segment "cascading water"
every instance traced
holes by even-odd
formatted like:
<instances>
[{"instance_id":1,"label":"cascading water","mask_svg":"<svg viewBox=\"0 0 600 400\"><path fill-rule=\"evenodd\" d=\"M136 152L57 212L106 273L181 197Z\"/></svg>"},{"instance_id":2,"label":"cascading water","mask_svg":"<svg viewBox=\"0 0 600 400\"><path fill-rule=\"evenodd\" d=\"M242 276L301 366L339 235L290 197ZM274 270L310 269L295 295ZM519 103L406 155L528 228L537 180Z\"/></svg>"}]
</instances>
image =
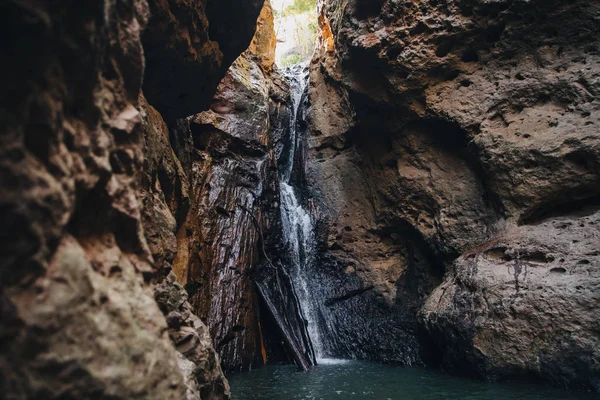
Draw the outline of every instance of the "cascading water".
<instances>
[{"instance_id":1,"label":"cascading water","mask_svg":"<svg viewBox=\"0 0 600 400\"><path fill-rule=\"evenodd\" d=\"M292 104L289 131L289 138L290 148L287 161L280 172L280 187L281 211L284 239L291 253L290 255L291 263L288 270L293 286L294 291L301 309L302 318L307 322L308 335L314 351L317 362L324 357L323 344L318 322L318 306L315 302L308 284L307 276L315 262L316 246L313 221L311 215L300 202L297 193L298 188L294 187L292 176L299 140L297 132L299 110L308 78L307 72L299 65L286 70L285 74L290 87L290 93Z\"/></svg>"}]
</instances>

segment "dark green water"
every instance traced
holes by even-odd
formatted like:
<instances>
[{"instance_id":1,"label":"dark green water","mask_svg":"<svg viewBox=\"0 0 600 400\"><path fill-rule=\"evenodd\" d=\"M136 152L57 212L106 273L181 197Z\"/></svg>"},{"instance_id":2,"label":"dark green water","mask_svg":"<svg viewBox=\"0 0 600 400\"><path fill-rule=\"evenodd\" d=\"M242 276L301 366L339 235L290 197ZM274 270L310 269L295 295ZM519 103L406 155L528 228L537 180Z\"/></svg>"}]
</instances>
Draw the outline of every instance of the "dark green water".
<instances>
[{"instance_id":1,"label":"dark green water","mask_svg":"<svg viewBox=\"0 0 600 400\"><path fill-rule=\"evenodd\" d=\"M234 375L229 378L234 400L292 400L296 399L333 400L360 399L369 400L533 400L600 400L600 395L572 392L531 384L494 384L449 376L442 373L426 369L388 366L359 361L345 361L340 363L334 362L316 367L308 372L297 372L294 366L268 366L251 372Z\"/></svg>"}]
</instances>

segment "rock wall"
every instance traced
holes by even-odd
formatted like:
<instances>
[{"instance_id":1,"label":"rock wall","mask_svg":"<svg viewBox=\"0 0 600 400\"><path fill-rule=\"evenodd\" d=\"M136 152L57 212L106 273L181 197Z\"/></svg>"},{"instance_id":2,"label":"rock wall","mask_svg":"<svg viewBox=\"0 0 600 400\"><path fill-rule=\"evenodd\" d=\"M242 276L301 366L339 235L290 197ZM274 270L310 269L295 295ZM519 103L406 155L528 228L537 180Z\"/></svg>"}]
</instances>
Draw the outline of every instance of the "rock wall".
<instances>
[{"instance_id":1,"label":"rock wall","mask_svg":"<svg viewBox=\"0 0 600 400\"><path fill-rule=\"evenodd\" d=\"M268 289L279 285L279 311L295 307L276 273L288 261L281 237L277 166L289 155L290 90L273 65L275 40L270 6L262 1L130 0L51 4L10 0L0 5L3 80L0 84L0 308L0 392L7 398L226 399L230 392L221 368L234 371L287 357L273 323L264 314L252 280L258 267ZM332 355L401 363L438 365L451 372L496 379L530 377L600 391L600 319L600 178L598 1L514 0L395 1L323 0L319 3L321 40L310 66L310 84L299 124L302 143L295 153L293 176L307 209L316 217L320 272L321 323L328 328L327 351Z\"/></svg>"},{"instance_id":2,"label":"rock wall","mask_svg":"<svg viewBox=\"0 0 600 400\"><path fill-rule=\"evenodd\" d=\"M169 123L177 118L184 118L209 108L212 97L219 83L235 59L248 48L256 29L256 22L265 0L240 1L236 0L149 0L151 18L143 36L143 43L146 56L147 68L144 78L144 92L149 101Z\"/></svg>"},{"instance_id":3,"label":"rock wall","mask_svg":"<svg viewBox=\"0 0 600 400\"><path fill-rule=\"evenodd\" d=\"M379 333L363 340L373 359L440 364L448 371L501 379L527 376L589 388L599 388L599 339L597 312L600 265L597 224L600 186L600 137L598 130L599 53L597 13L600 3L593 1L463 1L425 2L329 0L320 2L321 43L311 64L310 106L308 110L307 173L310 194L322 212L321 235L323 268L338 276L335 284L343 295L359 288L370 289L335 305L343 315L378 304L384 316L405 313L400 331L420 340L420 357L414 353L414 340L394 340L396 323L372 322ZM369 323L365 316L358 319L340 319L331 329L361 338L360 332L352 327ZM356 354L356 349L340 349L342 354Z\"/></svg>"},{"instance_id":4,"label":"rock wall","mask_svg":"<svg viewBox=\"0 0 600 400\"><path fill-rule=\"evenodd\" d=\"M264 257L263 251L276 252L270 248L281 245L276 233L279 222L277 163L271 131L271 116L276 110L272 97L285 97L274 83L277 73L274 69L275 38L272 8L267 0L256 23L257 30L247 50L236 59L219 85L207 111L165 123L158 112L143 101L145 136L144 222L150 247L162 277L173 275L188 290L190 308L207 324L215 348L226 371L240 371L263 363L261 344L268 347L269 333L259 331L259 302L252 278L255 268ZM178 338L181 334L175 329L170 333ZM204 104L197 97L193 104ZM203 91L195 96L206 96ZM186 342L185 337L176 340Z\"/></svg>"},{"instance_id":5,"label":"rock wall","mask_svg":"<svg viewBox=\"0 0 600 400\"><path fill-rule=\"evenodd\" d=\"M260 256L260 231L255 225L257 220L261 227L266 216L262 212L269 206L274 193L270 185L276 183L276 175L272 157L269 153L269 91L268 82L258 64L243 55L234 64L220 85L210 111L191 117L187 122L194 149L191 168L192 206L182 227L181 239L184 243L177 255L176 270L187 286L195 310L209 324L215 344L221 355L226 369L246 369L256 362L260 352L257 319L258 302L250 275Z\"/></svg>"},{"instance_id":6,"label":"rock wall","mask_svg":"<svg viewBox=\"0 0 600 400\"><path fill-rule=\"evenodd\" d=\"M0 261L0 392L7 398L53 399L58 398L169 399L229 398L228 389L205 325L192 313L186 294L169 268L178 250L173 233L192 204L186 172L170 146L172 130L140 94L146 59L144 86L150 99L174 128L178 124L174 120L206 109L221 77L236 57L249 45L263 1L246 2L125 0L116 2L102 0L78 4L8 1L0 5L2 68L7 77L0 85L0 211L2 219Z\"/></svg>"},{"instance_id":7,"label":"rock wall","mask_svg":"<svg viewBox=\"0 0 600 400\"><path fill-rule=\"evenodd\" d=\"M229 388L221 370L220 363L207 327L196 315L188 300L189 296L179 280L173 266L178 250L178 244L176 233L190 207L190 187L187 176L169 143L169 130L161 115L140 95L139 101L142 118L142 128L144 140L143 151L145 155L140 195L143 206L142 219L149 248L154 260L154 297L160 309L166 317L169 337L181 355L178 362L184 374L189 394L193 398L199 393L204 397L228 398Z\"/></svg>"},{"instance_id":8,"label":"rock wall","mask_svg":"<svg viewBox=\"0 0 600 400\"><path fill-rule=\"evenodd\" d=\"M145 2L123 1L118 8L112 3L101 2L73 7L57 4L33 7L11 2L2 6L2 24L8 31L2 46L4 65L11 79L2 83L2 227L2 393L9 398L89 398L93 397L179 399L186 391L178 368L176 355L165 334L166 323L154 301L150 287L145 283L152 275L151 257L143 235L137 189L138 172L142 163L140 121L136 105L144 65L140 34L149 17Z\"/></svg>"}]
</instances>

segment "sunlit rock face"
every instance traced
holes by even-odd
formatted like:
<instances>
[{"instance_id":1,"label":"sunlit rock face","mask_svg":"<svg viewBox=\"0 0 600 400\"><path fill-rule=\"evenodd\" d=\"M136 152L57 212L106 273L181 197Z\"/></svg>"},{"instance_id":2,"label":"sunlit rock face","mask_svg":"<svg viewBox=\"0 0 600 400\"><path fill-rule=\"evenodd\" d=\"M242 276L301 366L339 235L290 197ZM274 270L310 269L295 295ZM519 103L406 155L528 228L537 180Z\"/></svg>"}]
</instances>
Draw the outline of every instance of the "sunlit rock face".
<instances>
[{"instance_id":1,"label":"sunlit rock face","mask_svg":"<svg viewBox=\"0 0 600 400\"><path fill-rule=\"evenodd\" d=\"M600 268L595 217L600 201L600 143L597 96L600 74L598 47L598 1L518 1L376 2L328 0L320 2L322 41L311 65L307 175L310 192L324 214L321 235L323 267L347 278L340 291L374 287L353 301L380 304L392 316L408 304L418 317L406 319L405 332L418 332L422 356L415 362L441 363L447 370L494 378L533 376L555 382L598 388L599 333L594 308L597 303ZM402 347L382 330L365 347L381 341ZM356 306L339 302L340 313L351 315ZM348 319L341 319L336 329L342 332L352 329ZM387 359L383 348L370 353L374 359ZM446 270L442 285L432 292Z\"/></svg>"},{"instance_id":2,"label":"sunlit rock face","mask_svg":"<svg viewBox=\"0 0 600 400\"><path fill-rule=\"evenodd\" d=\"M146 161L144 179L144 222L149 244L161 277L171 272L188 291L190 308L209 328L213 345L205 350L211 353L213 347L218 351L223 368L228 371L238 371L262 363L260 334L258 326L258 301L251 277L253 269L262 257L260 249L279 244L279 239L269 237L270 227L278 221L277 169L271 134L271 114L277 114L284 93L273 81L277 74L274 70L275 38L271 5L267 0L255 24L257 30L248 49L233 64L219 85L207 111L165 124L160 114L150 106L143 105L144 115ZM181 329L171 329L171 335L179 337ZM201 103L196 103L195 112L202 111ZM261 243L260 234L263 229L266 243ZM268 339L265 331L263 341Z\"/></svg>"},{"instance_id":3,"label":"sunlit rock face","mask_svg":"<svg viewBox=\"0 0 600 400\"><path fill-rule=\"evenodd\" d=\"M273 9L269 0L266 0L256 23L256 32L246 52L252 55L252 59L256 61L263 71L267 73L272 71L275 65L275 53L277 45L277 40L275 32Z\"/></svg>"}]
</instances>

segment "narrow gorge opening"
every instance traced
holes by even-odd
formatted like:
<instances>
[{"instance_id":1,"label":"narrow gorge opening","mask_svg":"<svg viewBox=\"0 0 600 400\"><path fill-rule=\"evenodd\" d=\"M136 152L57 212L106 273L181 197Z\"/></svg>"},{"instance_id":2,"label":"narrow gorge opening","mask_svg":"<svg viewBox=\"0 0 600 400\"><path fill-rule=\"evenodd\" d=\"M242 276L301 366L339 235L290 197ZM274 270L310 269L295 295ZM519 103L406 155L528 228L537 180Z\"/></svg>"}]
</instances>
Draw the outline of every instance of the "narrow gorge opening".
<instances>
[{"instance_id":1,"label":"narrow gorge opening","mask_svg":"<svg viewBox=\"0 0 600 400\"><path fill-rule=\"evenodd\" d=\"M475 140L478 128L442 118L422 115L425 104L424 94L410 85L415 76L405 64L411 47L394 40L390 25L396 10L389 2L348 2L333 11L322 7L320 15L310 16L316 5L309 1L273 2L277 40L275 63L279 68L271 78L287 91L272 98L278 111L271 118L278 156L279 202L282 232L279 262L275 268L288 282L286 290L258 282L259 289L291 342L292 352L303 353L289 358L302 370L313 364L308 377L295 376L290 368L266 361L266 367L256 372L229 377L240 398L294 398L362 394L373 399L393 393L389 398L427 399L436 397L429 387L423 387L408 372L402 385L396 384L401 370L357 360L412 366L421 379L436 381L442 377L419 368L427 365L460 375L487 375L473 367L471 325L445 319L471 318L451 310L464 300L462 290L447 287L455 274L472 274L474 260L486 252L486 242L493 246L511 212L493 184L494 174L482 161L485 153ZM433 45L433 56L440 59L455 57L448 65L431 65L420 79L431 79L432 86L457 80L468 89L473 83L470 73L460 71L480 59L477 42L460 44L454 36L437 40L448 45L443 53ZM540 398L561 396L551 389L542 395L534 387L499 385L484 397L503 399L520 398L523 391ZM337 33L343 37L356 29L356 35L344 43L343 55L336 54L329 19L338 24L342 12L353 13L352 23ZM528 272L529 258L516 256L510 267L515 289L520 290ZM444 388L449 392L463 397L476 390L473 381L457 379ZM432 33L422 20L405 29L413 36ZM394 105L392 84L407 92ZM502 378L520 380L530 373L508 372ZM501 28L492 43L500 42L507 23L494 21ZM461 195L447 183L459 176ZM410 394L398 397L396 390L406 390ZM545 272L550 276L559 270L557 266ZM464 355L453 351L454 346L464 349ZM465 301L481 301L478 294ZM464 53L477 54L465 61ZM506 250L524 255L523 249ZM267 387L266 393L256 393L257 389ZM462 135L459 141L454 136L459 129ZM277 306L277 301L289 304L285 307ZM474 230L466 235L462 229Z\"/></svg>"},{"instance_id":2,"label":"narrow gorge opening","mask_svg":"<svg viewBox=\"0 0 600 400\"><path fill-rule=\"evenodd\" d=\"M312 56L317 38L318 28L317 0L273 0L272 4L274 16L275 29L275 33L277 40L277 46L275 56L275 62L279 67L284 68L294 65L308 62Z\"/></svg>"},{"instance_id":3,"label":"narrow gorge opening","mask_svg":"<svg viewBox=\"0 0 600 400\"><path fill-rule=\"evenodd\" d=\"M5 399L226 400L366 399L591 400L600 392L600 216L598 192L600 185L600 39L599 0L444 0L99 0L84 2L8 1L0 3L0 55L5 79L0 84L0 395Z\"/></svg>"},{"instance_id":4,"label":"narrow gorge opening","mask_svg":"<svg viewBox=\"0 0 600 400\"><path fill-rule=\"evenodd\" d=\"M278 160L278 180L281 224L282 246L287 256L275 255L275 259L283 259L282 264L269 266L274 269L278 279L288 280L288 290L284 293L279 286L270 288L264 273L258 272L255 282L266 308L261 312L272 314L288 350L288 355L301 371L323 362L335 362L325 357L322 303L315 295L317 282L311 278L317 268L318 260L314 210L309 209L306 184L304 179L307 137L305 116L308 99L308 87L309 75L307 65L312 57L317 40L317 0L276 0L271 3L274 18L274 33L276 38L275 59L276 70L272 74L283 80L286 90L286 114L282 116L278 112L270 115L271 123L277 126L281 135L279 146L282 150ZM273 301L289 305L282 307Z\"/></svg>"}]
</instances>

